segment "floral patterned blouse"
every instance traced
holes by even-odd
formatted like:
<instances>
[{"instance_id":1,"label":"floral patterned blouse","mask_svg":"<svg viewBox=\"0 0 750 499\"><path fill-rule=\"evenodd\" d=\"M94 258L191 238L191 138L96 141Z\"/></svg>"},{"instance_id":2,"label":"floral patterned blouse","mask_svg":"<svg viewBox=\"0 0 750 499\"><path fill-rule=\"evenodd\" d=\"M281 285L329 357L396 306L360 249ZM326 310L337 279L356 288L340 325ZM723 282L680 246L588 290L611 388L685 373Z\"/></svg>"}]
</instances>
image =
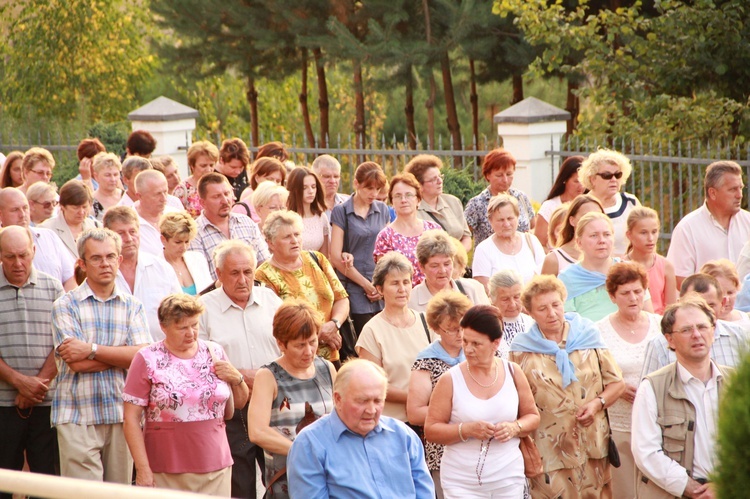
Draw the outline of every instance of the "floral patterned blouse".
<instances>
[{"instance_id":1,"label":"floral patterned blouse","mask_svg":"<svg viewBox=\"0 0 750 499\"><path fill-rule=\"evenodd\" d=\"M213 360L214 356L219 360L227 360L226 355L219 344L211 343L210 347L214 349L213 354L209 351L209 343L198 339L198 349L194 357L189 359L180 358L172 354L161 341L152 344L138 351L131 364L123 393L123 401L146 408L146 420L152 422L179 422L202 421L224 418L225 405L231 395L231 387L216 375Z\"/></svg>"},{"instance_id":2,"label":"floral patterned blouse","mask_svg":"<svg viewBox=\"0 0 750 499\"><path fill-rule=\"evenodd\" d=\"M487 210L489 202L492 196L488 187L478 195L469 200L464 211L465 218L473 234L475 246L489 237L494 234L487 216ZM528 232L530 229L530 223L534 216L533 208L530 200L523 192L513 188L509 188L508 193L517 199L519 205L518 232Z\"/></svg>"},{"instance_id":3,"label":"floral patterned blouse","mask_svg":"<svg viewBox=\"0 0 750 499\"><path fill-rule=\"evenodd\" d=\"M187 177L173 190L173 195L179 198L186 210L193 218L197 218L201 214L202 206L198 193L197 186L191 183Z\"/></svg>"},{"instance_id":4,"label":"floral patterned blouse","mask_svg":"<svg viewBox=\"0 0 750 499\"><path fill-rule=\"evenodd\" d=\"M336 275L332 266L326 257L318 252L314 252L317 257L319 265L313 260L308 251L302 251L301 255L303 263L302 267L294 271L283 270L273 265L270 259L261 264L256 271L255 278L265 284L283 300L294 298L304 299L324 314L324 321L330 321L334 302L343 298L348 298L348 294ZM317 354L329 361L339 360L338 350L333 350L326 345L320 344Z\"/></svg>"},{"instance_id":5,"label":"floral patterned blouse","mask_svg":"<svg viewBox=\"0 0 750 499\"><path fill-rule=\"evenodd\" d=\"M540 425L532 435L541 455L545 473L563 469L573 469L585 465L588 459L601 459L608 455L609 428L604 411L597 412L593 425L584 428L577 423L575 415L579 408L599 395L608 384L622 380L622 374L609 350L605 349L574 350L569 357L575 367L575 375L579 381L572 382L566 388L562 388L562 376L557 368L554 355L513 351L509 352L509 359L519 364L528 380L541 417ZM567 334L567 330L559 347L564 349ZM601 371L599 364L601 358Z\"/></svg>"},{"instance_id":6,"label":"floral patterned blouse","mask_svg":"<svg viewBox=\"0 0 750 499\"><path fill-rule=\"evenodd\" d=\"M416 247L421 235L413 236L405 236L397 232L393 229L391 223L378 233L376 240L373 255L376 264L380 258L390 251L396 251L407 257L414 269L412 280L413 287L419 285L424 279L424 275L418 262L416 254ZM440 225L434 222L423 220L423 231L435 229L441 229Z\"/></svg>"}]
</instances>

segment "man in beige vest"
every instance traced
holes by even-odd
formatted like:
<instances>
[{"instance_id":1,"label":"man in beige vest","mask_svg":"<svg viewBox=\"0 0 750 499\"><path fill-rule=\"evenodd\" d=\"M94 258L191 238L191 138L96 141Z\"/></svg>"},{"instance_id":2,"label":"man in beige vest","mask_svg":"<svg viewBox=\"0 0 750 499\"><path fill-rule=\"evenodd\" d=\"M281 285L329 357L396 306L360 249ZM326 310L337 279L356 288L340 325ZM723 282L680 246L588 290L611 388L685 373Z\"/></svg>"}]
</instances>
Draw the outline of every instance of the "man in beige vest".
<instances>
[{"instance_id":1,"label":"man in beige vest","mask_svg":"<svg viewBox=\"0 0 750 499\"><path fill-rule=\"evenodd\" d=\"M710 358L716 320L714 312L700 296L687 294L679 303L671 305L664 312L661 327L670 349L674 350L676 361L650 374L641 382L634 401L633 414L632 450L637 468L637 498L664 498L685 496L690 498L713 499L716 494L707 479L714 470L716 456L714 452L719 395L723 388L725 379L731 368L716 365Z\"/></svg>"}]
</instances>

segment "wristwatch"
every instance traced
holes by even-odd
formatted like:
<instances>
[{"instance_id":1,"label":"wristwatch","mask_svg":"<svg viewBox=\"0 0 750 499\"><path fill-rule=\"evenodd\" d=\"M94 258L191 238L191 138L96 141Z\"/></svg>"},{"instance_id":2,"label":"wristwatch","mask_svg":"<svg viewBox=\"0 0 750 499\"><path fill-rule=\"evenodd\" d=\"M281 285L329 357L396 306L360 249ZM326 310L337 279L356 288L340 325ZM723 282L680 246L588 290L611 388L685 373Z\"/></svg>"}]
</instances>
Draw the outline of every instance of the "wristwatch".
<instances>
[{"instance_id":1,"label":"wristwatch","mask_svg":"<svg viewBox=\"0 0 750 499\"><path fill-rule=\"evenodd\" d=\"M241 378L239 382L233 385L234 386L236 387L241 385L241 384L245 382L245 378L243 374L241 374Z\"/></svg>"},{"instance_id":2,"label":"wristwatch","mask_svg":"<svg viewBox=\"0 0 750 499\"><path fill-rule=\"evenodd\" d=\"M337 319L333 318L331 320L335 325L338 331L340 329L341 325L339 321Z\"/></svg>"},{"instance_id":3,"label":"wristwatch","mask_svg":"<svg viewBox=\"0 0 750 499\"><path fill-rule=\"evenodd\" d=\"M602 406L602 410L606 405L606 401L602 396L598 397L601 403Z\"/></svg>"},{"instance_id":4,"label":"wristwatch","mask_svg":"<svg viewBox=\"0 0 750 499\"><path fill-rule=\"evenodd\" d=\"M89 360L94 360L97 350L98 347L96 343L92 343L91 351L87 358Z\"/></svg>"},{"instance_id":5,"label":"wristwatch","mask_svg":"<svg viewBox=\"0 0 750 499\"><path fill-rule=\"evenodd\" d=\"M515 421L521 433L522 432L524 431L523 426L520 422L521 421L517 420Z\"/></svg>"}]
</instances>

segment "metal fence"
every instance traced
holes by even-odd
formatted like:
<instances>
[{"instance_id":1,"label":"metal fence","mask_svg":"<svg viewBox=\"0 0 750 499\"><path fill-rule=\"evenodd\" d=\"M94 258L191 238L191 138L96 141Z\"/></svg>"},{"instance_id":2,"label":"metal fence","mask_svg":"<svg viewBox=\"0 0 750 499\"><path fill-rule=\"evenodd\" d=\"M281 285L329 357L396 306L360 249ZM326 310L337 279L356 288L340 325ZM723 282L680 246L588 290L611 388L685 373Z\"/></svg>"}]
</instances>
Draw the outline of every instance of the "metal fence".
<instances>
[{"instance_id":1,"label":"metal fence","mask_svg":"<svg viewBox=\"0 0 750 499\"><path fill-rule=\"evenodd\" d=\"M562 141L558 150L553 144L545 154L549 156L554 172L565 158L574 155L587 155L601 147L618 150L629 157L633 166L633 173L626 183L625 190L637 196L644 205L654 208L661 214L662 229L660 249L665 252L674 227L684 215L700 206L703 201L703 179L706 166L715 160L728 159L739 162L750 179L750 145L735 146L724 143L691 142L667 143L619 138L587 139L568 137ZM357 165L366 160L379 162L389 177L400 171L411 158L419 154L434 154L447 164L470 170L475 181L481 177L481 158L502 142L499 138L483 136L478 140L478 148L474 148L474 140L464 144L464 150L452 150L450 139L440 136L433 142L417 137L417 149L409 149L407 137L370 136L364 143L359 143L354 135L330 137L328 148L308 147L303 134L266 135L260 134L261 143L277 140L284 143L295 164L310 164L315 157L321 154L331 154L342 163L342 190L350 189L354 171ZM54 153L58 163L77 163L75 152L78 139L58 134L21 137L0 133L0 151L25 150L33 146L45 147ZM251 151L257 151L257 147L250 147ZM58 178L58 183L68 179ZM244 137L247 143L251 143L248 137ZM748 199L746 194L744 208Z\"/></svg>"},{"instance_id":2,"label":"metal fence","mask_svg":"<svg viewBox=\"0 0 750 499\"><path fill-rule=\"evenodd\" d=\"M550 150L546 152L555 167L567 157L575 155L586 156L600 148L610 148L621 152L629 158L633 167L633 172L625 185L625 190L637 196L643 205L650 207L659 212L662 226L659 249L665 252L671 237L673 228L683 216L699 207L704 202L704 175L706 166L715 161L722 160L731 160L737 162L745 171L746 178L750 178L750 144L743 146L733 146L728 144L699 142L681 142L676 144L619 138L602 140L581 139L577 137L571 137L561 142L559 150ZM746 191L742 207L747 208L748 197Z\"/></svg>"}]
</instances>

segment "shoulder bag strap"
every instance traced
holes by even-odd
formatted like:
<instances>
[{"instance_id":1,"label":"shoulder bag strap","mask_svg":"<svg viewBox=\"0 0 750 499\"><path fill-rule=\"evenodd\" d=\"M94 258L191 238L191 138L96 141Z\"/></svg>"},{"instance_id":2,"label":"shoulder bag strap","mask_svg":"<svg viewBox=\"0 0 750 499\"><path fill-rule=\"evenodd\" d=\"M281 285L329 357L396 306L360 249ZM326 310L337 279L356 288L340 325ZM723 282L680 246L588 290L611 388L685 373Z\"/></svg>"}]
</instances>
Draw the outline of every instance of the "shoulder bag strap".
<instances>
[{"instance_id":1,"label":"shoulder bag strap","mask_svg":"<svg viewBox=\"0 0 750 499\"><path fill-rule=\"evenodd\" d=\"M532 243L531 236L529 232L525 232L524 234L525 234L526 241L532 253L532 257L534 261L535 262L536 262L535 253L535 249Z\"/></svg>"},{"instance_id":2,"label":"shoulder bag strap","mask_svg":"<svg viewBox=\"0 0 750 499\"><path fill-rule=\"evenodd\" d=\"M456 279L455 281L456 285L459 290L463 295L468 296L468 295L462 283L461 283L459 279Z\"/></svg>"},{"instance_id":3,"label":"shoulder bag strap","mask_svg":"<svg viewBox=\"0 0 750 499\"><path fill-rule=\"evenodd\" d=\"M445 230L445 227L443 225L431 212L427 211L426 213L444 230Z\"/></svg>"},{"instance_id":4,"label":"shoulder bag strap","mask_svg":"<svg viewBox=\"0 0 750 499\"><path fill-rule=\"evenodd\" d=\"M428 345L432 343L429 330L424 313L420 312L419 314L425 331L428 343Z\"/></svg>"}]
</instances>

